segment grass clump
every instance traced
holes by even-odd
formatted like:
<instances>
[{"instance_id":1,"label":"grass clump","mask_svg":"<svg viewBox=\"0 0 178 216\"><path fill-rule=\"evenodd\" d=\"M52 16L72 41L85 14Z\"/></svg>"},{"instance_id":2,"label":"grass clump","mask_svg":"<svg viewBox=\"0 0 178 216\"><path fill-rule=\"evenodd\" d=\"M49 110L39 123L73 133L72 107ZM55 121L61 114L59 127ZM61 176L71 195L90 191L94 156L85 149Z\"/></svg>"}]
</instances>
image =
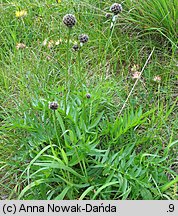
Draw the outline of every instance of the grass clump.
<instances>
[{"instance_id":1,"label":"grass clump","mask_svg":"<svg viewBox=\"0 0 178 216\"><path fill-rule=\"evenodd\" d=\"M178 28L177 30L178 10L178 5L177 1L165 0L157 1L159 0L147 1L133 1L128 0L126 3L129 10L126 15L125 19L130 22L130 23L135 25L133 28L141 31L141 35L146 34L152 34L155 36L164 38L162 41L161 39L162 45L166 39L172 46L172 47L174 51L177 47L177 36Z\"/></svg>"}]
</instances>

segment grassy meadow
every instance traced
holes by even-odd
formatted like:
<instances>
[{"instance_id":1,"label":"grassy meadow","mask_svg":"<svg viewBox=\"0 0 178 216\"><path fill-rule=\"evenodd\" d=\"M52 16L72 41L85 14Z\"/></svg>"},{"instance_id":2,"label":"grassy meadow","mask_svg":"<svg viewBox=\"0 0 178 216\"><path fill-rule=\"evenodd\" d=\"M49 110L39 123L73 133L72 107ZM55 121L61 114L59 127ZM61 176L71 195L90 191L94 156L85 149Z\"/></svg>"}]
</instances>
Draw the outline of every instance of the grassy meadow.
<instances>
[{"instance_id":1,"label":"grassy meadow","mask_svg":"<svg viewBox=\"0 0 178 216\"><path fill-rule=\"evenodd\" d=\"M115 1L86 0L82 1L76 0L69 1L65 0L13 0L0 0L0 158L0 199L49 200L73 199L150 200L177 199L178 167L178 61L177 43L178 39L178 0L126 0L118 3L122 5L122 9L116 16L110 9ZM66 26L63 19L66 14L71 14L75 16L76 22L73 27ZM85 36L86 41L81 43L81 35Z\"/></svg>"}]
</instances>

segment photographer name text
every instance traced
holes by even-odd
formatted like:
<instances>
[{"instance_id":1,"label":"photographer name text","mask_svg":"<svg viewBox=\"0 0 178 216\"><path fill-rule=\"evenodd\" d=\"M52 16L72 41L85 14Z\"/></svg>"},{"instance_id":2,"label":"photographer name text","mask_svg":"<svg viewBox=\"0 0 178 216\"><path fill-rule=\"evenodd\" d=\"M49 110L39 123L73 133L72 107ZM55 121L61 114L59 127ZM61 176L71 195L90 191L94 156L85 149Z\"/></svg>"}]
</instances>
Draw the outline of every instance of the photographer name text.
<instances>
[{"instance_id":1,"label":"photographer name text","mask_svg":"<svg viewBox=\"0 0 178 216\"><path fill-rule=\"evenodd\" d=\"M77 205L61 205L49 204L45 206L43 205L27 205L23 203L22 205L17 206L14 204L10 205L4 204L3 208L3 212L4 214L11 213L15 214L16 213L41 213L45 212L50 213L58 213L56 212L64 213L66 212L71 213L78 212L76 213L85 212L90 212L103 213L108 212L108 213L112 212L113 213L117 211L117 207L115 205L107 204L109 205L104 205L104 203L102 203L98 205L87 204L83 205L75 204Z\"/></svg>"}]
</instances>

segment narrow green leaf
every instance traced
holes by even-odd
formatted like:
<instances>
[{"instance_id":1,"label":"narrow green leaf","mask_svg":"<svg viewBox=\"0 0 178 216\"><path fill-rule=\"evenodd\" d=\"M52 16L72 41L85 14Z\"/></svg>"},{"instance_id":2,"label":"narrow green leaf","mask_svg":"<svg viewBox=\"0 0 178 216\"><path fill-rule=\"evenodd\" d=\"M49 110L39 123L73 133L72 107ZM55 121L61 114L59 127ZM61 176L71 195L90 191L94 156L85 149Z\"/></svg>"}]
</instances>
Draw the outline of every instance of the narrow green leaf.
<instances>
[{"instance_id":1,"label":"narrow green leaf","mask_svg":"<svg viewBox=\"0 0 178 216\"><path fill-rule=\"evenodd\" d=\"M104 113L104 112L105 111L101 112L95 120L95 122L94 120L88 128L88 132L89 131L93 128L96 127L96 126L100 121Z\"/></svg>"},{"instance_id":2,"label":"narrow green leaf","mask_svg":"<svg viewBox=\"0 0 178 216\"><path fill-rule=\"evenodd\" d=\"M68 159L66 154L64 150L62 148L61 151L62 157L66 165L68 165Z\"/></svg>"},{"instance_id":3,"label":"narrow green leaf","mask_svg":"<svg viewBox=\"0 0 178 216\"><path fill-rule=\"evenodd\" d=\"M72 186L67 186L67 187L63 189L63 190L58 196L53 199L55 200L63 200L65 196L71 187Z\"/></svg>"},{"instance_id":4,"label":"narrow green leaf","mask_svg":"<svg viewBox=\"0 0 178 216\"><path fill-rule=\"evenodd\" d=\"M85 190L81 195L79 199L79 200L83 200L88 193L94 189L94 186L91 186Z\"/></svg>"},{"instance_id":5,"label":"narrow green leaf","mask_svg":"<svg viewBox=\"0 0 178 216\"><path fill-rule=\"evenodd\" d=\"M105 184L98 189L95 193L92 199L93 200L97 197L102 190L112 185L118 184L119 182L120 181L116 181L114 182L110 182L106 184Z\"/></svg>"}]
</instances>

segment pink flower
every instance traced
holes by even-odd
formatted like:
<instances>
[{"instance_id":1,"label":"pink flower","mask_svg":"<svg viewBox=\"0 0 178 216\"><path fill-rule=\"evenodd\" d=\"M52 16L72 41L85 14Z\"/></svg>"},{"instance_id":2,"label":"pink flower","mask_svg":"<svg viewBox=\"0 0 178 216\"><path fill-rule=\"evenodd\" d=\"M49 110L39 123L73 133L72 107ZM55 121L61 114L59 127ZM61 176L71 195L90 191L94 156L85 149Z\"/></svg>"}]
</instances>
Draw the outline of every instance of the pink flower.
<instances>
[{"instance_id":1,"label":"pink flower","mask_svg":"<svg viewBox=\"0 0 178 216\"><path fill-rule=\"evenodd\" d=\"M155 76L153 79L153 81L157 82L161 82L161 77L159 76Z\"/></svg>"}]
</instances>

